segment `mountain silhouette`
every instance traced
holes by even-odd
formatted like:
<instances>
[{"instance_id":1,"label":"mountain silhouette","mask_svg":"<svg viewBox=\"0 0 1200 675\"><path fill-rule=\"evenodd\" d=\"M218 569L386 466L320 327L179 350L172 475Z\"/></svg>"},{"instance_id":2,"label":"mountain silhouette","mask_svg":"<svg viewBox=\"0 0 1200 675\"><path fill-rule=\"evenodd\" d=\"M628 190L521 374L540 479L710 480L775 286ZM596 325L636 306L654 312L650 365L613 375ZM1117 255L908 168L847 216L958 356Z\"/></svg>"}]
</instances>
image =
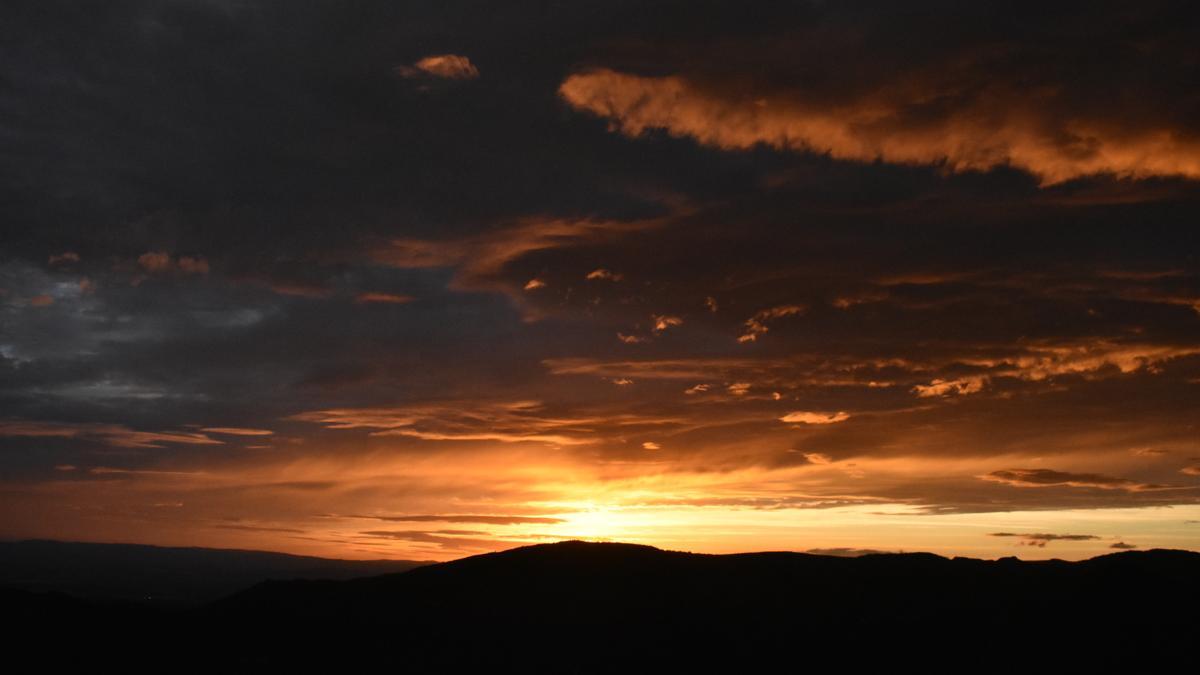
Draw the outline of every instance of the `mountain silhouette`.
<instances>
[{"instance_id":1,"label":"mountain silhouette","mask_svg":"<svg viewBox=\"0 0 1200 675\"><path fill-rule=\"evenodd\" d=\"M61 596L24 595L6 600L33 624L91 655L101 654L120 664L152 665L188 653L188 665L200 669L388 669L409 672L521 669L538 672L628 672L763 668L779 663L796 670L832 657L849 664L945 663L950 654L967 654L960 666L970 669L996 663L1085 665L1135 663L1144 667L1173 653L1187 654L1200 627L1200 553L1166 550L1120 552L1080 562L950 559L930 554L876 554L850 558L795 553L691 554L626 544L564 542L526 547L416 568L406 572L344 581L267 581L201 608L173 611L144 606L80 603ZM137 636L138 650L112 653L115 636Z\"/></svg>"},{"instance_id":2,"label":"mountain silhouette","mask_svg":"<svg viewBox=\"0 0 1200 675\"><path fill-rule=\"evenodd\" d=\"M406 571L427 562L396 560L339 560L262 551L28 540L15 542L0 542L0 587L37 591L55 591L86 599L145 602L168 606L193 606L211 602L269 579L346 579Z\"/></svg>"}]
</instances>

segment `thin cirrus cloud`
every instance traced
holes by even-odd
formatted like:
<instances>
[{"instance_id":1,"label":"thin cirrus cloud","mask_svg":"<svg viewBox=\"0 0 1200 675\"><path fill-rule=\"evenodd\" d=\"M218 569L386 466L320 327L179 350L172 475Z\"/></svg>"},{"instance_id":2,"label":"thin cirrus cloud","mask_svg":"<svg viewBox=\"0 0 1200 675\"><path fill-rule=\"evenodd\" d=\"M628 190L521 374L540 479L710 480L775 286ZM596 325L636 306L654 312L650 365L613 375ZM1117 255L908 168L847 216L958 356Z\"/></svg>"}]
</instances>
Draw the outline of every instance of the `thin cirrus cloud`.
<instances>
[{"instance_id":1,"label":"thin cirrus cloud","mask_svg":"<svg viewBox=\"0 0 1200 675\"><path fill-rule=\"evenodd\" d=\"M412 515L348 515L335 517L376 520L388 522L431 522L468 523L498 525L546 524L559 524L567 521L560 518L543 516L498 515L460 514L414 514Z\"/></svg>"},{"instance_id":2,"label":"thin cirrus cloud","mask_svg":"<svg viewBox=\"0 0 1200 675\"><path fill-rule=\"evenodd\" d=\"M203 433L163 431L143 431L135 430L123 425L109 424L42 422L25 421L0 422L0 437L59 438L88 440L115 447L132 449L153 448L162 448L164 443L191 445L218 445L223 443Z\"/></svg>"},{"instance_id":3,"label":"thin cirrus cloud","mask_svg":"<svg viewBox=\"0 0 1200 675\"><path fill-rule=\"evenodd\" d=\"M413 301L414 297L407 295L379 292L362 292L355 296L355 302L359 304L405 304Z\"/></svg>"},{"instance_id":4,"label":"thin cirrus cloud","mask_svg":"<svg viewBox=\"0 0 1200 675\"><path fill-rule=\"evenodd\" d=\"M638 429L677 426L684 421L677 417L628 413L607 413L555 414L537 401L490 402L461 401L408 407L320 410L294 415L294 420L321 424L327 428L340 430L365 429L375 437L396 436L428 441L439 441L521 443L538 443L557 446L578 446L598 443L605 437Z\"/></svg>"},{"instance_id":5,"label":"thin cirrus cloud","mask_svg":"<svg viewBox=\"0 0 1200 675\"><path fill-rule=\"evenodd\" d=\"M878 86L846 101L832 102L806 99L803 92L767 91L752 97L710 89L684 76L649 77L602 68L569 76L560 86L559 93L571 107L602 117L627 136L637 137L654 128L724 150L745 150L758 145L827 155L843 160L943 166L952 171L988 170L1003 165L1027 170L1047 185L1102 172L1130 178L1177 176L1200 179L1200 141L1170 128L1124 129L1100 118L1055 118L1038 104L1050 108L1053 92L1015 91L998 86L971 97L960 96L951 83L922 82L920 76ZM920 118L912 113L923 104L941 99L955 102Z\"/></svg>"},{"instance_id":6,"label":"thin cirrus cloud","mask_svg":"<svg viewBox=\"0 0 1200 675\"><path fill-rule=\"evenodd\" d=\"M1048 487L1060 487L1095 488L1107 490L1121 490L1135 492L1170 489L1170 486L1143 483L1129 479L1092 473L1077 473L1065 472L1048 469L1008 469L994 471L980 477L981 479L1021 487L1035 488Z\"/></svg>"},{"instance_id":7,"label":"thin cirrus cloud","mask_svg":"<svg viewBox=\"0 0 1200 675\"><path fill-rule=\"evenodd\" d=\"M379 264L404 269L451 268L456 272L451 288L463 290L488 290L515 293L516 289L532 290L547 287L546 281L535 277L522 284L506 278L504 274L509 266L520 258L538 252L567 249L614 240L622 235L662 226L664 219L629 220L524 218L495 230L449 239L393 238L371 248L370 257Z\"/></svg>"},{"instance_id":8,"label":"thin cirrus cloud","mask_svg":"<svg viewBox=\"0 0 1200 675\"><path fill-rule=\"evenodd\" d=\"M276 433L272 430L266 429L235 427L205 427L200 430L206 433L239 436L270 436Z\"/></svg>"},{"instance_id":9,"label":"thin cirrus cloud","mask_svg":"<svg viewBox=\"0 0 1200 675\"><path fill-rule=\"evenodd\" d=\"M1074 534L1033 533L995 532L988 535L993 537L1018 538L1020 545L1044 548L1047 544L1057 541L1091 541L1101 539L1097 535Z\"/></svg>"},{"instance_id":10,"label":"thin cirrus cloud","mask_svg":"<svg viewBox=\"0 0 1200 675\"><path fill-rule=\"evenodd\" d=\"M360 532L363 536L371 538L423 543L436 545L441 548L458 551L485 550L498 548L498 542L493 539L482 539L464 535L479 535L488 533L474 531L456 530L417 531L372 530Z\"/></svg>"}]
</instances>

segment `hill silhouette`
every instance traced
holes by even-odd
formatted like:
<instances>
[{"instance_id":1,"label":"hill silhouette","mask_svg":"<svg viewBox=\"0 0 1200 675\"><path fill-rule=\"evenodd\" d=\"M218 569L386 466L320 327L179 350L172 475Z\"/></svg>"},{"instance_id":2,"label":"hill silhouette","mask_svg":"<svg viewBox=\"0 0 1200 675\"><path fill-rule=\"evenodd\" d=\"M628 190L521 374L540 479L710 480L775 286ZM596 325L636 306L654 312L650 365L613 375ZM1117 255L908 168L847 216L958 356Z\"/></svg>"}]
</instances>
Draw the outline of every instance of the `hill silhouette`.
<instances>
[{"instance_id":1,"label":"hill silhouette","mask_svg":"<svg viewBox=\"0 0 1200 675\"><path fill-rule=\"evenodd\" d=\"M1165 550L1116 553L1081 562L951 559L929 554L879 554L850 558L794 553L707 555L673 552L638 545L567 542L521 548L420 567L403 573L342 581L269 581L195 610L173 612L128 606L73 604L67 598L23 596L12 605L52 634L70 633L72 645L90 645L93 656L112 643L112 632L140 636L141 651L107 655L124 664L139 658L144 666L183 652L197 669L238 666L269 669L384 668L420 672L520 668L542 672L594 672L764 667L770 663L815 664L818 657L838 657L849 663L917 662L968 653L964 667L1029 660L1076 666L1124 661L1144 666L1173 652L1187 653L1200 625L1200 553Z\"/></svg>"},{"instance_id":2,"label":"hill silhouette","mask_svg":"<svg viewBox=\"0 0 1200 675\"><path fill-rule=\"evenodd\" d=\"M83 599L144 602L167 606L193 606L211 602L269 579L346 579L406 571L428 562L396 560L343 560L247 550L26 540L14 542L0 542L0 587L44 592L55 591Z\"/></svg>"}]
</instances>

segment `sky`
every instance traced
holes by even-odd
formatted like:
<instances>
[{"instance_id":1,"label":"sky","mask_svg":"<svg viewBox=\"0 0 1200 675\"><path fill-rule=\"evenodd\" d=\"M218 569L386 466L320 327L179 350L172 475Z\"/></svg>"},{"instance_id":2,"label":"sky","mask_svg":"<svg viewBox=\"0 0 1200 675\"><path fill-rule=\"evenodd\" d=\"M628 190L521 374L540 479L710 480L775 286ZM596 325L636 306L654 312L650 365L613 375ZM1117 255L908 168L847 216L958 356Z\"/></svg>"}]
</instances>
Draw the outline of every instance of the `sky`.
<instances>
[{"instance_id":1,"label":"sky","mask_svg":"<svg viewBox=\"0 0 1200 675\"><path fill-rule=\"evenodd\" d=\"M1189 2L455 2L226 0L8 0L0 10L0 536L262 549L345 558L447 559L563 538L627 541L686 551L931 551L946 555L1079 559L1132 548L1200 548L1200 88L1200 8Z\"/></svg>"}]
</instances>

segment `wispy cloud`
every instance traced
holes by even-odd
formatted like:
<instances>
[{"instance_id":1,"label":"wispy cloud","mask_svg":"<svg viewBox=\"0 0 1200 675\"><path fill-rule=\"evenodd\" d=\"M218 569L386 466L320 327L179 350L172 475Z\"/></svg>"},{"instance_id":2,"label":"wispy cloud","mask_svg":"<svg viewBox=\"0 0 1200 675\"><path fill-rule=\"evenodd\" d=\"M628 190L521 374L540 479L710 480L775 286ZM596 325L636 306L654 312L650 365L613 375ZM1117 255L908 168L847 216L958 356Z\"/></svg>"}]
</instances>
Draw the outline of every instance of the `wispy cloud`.
<instances>
[{"instance_id":1,"label":"wispy cloud","mask_svg":"<svg viewBox=\"0 0 1200 675\"><path fill-rule=\"evenodd\" d=\"M1036 533L1024 533L996 532L989 535L995 537L1005 537L1018 538L1021 545L1043 548L1049 543L1057 541L1089 541L1101 539L1094 535L1070 534Z\"/></svg>"},{"instance_id":2,"label":"wispy cloud","mask_svg":"<svg viewBox=\"0 0 1200 675\"><path fill-rule=\"evenodd\" d=\"M745 331L738 338L738 342L751 342L756 341L758 337L769 331L768 323L779 318L801 314L805 311L804 307L797 305L783 305L759 311L745 322Z\"/></svg>"},{"instance_id":3,"label":"wispy cloud","mask_svg":"<svg viewBox=\"0 0 1200 675\"><path fill-rule=\"evenodd\" d=\"M223 443L203 433L168 431L143 431L131 429L123 425L76 423L10 421L0 423L0 436L84 439L116 447L129 448L160 448L166 443L192 445L218 445Z\"/></svg>"},{"instance_id":4,"label":"wispy cloud","mask_svg":"<svg viewBox=\"0 0 1200 675\"><path fill-rule=\"evenodd\" d=\"M1043 469L1009 469L995 471L979 477L984 480L1008 484L1013 486L1030 488L1064 486L1071 487L1094 488L1109 490L1139 491L1169 489L1170 486L1143 483L1129 479L1091 473L1074 473Z\"/></svg>"},{"instance_id":5,"label":"wispy cloud","mask_svg":"<svg viewBox=\"0 0 1200 675\"><path fill-rule=\"evenodd\" d=\"M467 56L453 54L439 54L424 57L409 65L396 66L396 73L405 78L429 77L458 80L474 79L479 77L480 72Z\"/></svg>"},{"instance_id":6,"label":"wispy cloud","mask_svg":"<svg viewBox=\"0 0 1200 675\"><path fill-rule=\"evenodd\" d=\"M333 409L297 414L292 419L321 424L330 429L369 429L372 436L400 436L432 441L492 441L504 443L541 443L553 445L570 446L593 444L610 435L635 429L678 425L683 420L673 417L627 413L605 414L554 414L538 401L489 402L461 401L432 405L384 408Z\"/></svg>"},{"instance_id":7,"label":"wispy cloud","mask_svg":"<svg viewBox=\"0 0 1200 675\"><path fill-rule=\"evenodd\" d=\"M270 436L276 433L272 430L266 429L235 427L205 427L200 430L207 433L224 435L245 436Z\"/></svg>"},{"instance_id":8,"label":"wispy cloud","mask_svg":"<svg viewBox=\"0 0 1200 675\"><path fill-rule=\"evenodd\" d=\"M380 292L363 292L355 295L355 302L361 304L404 304L414 301L413 297L408 295Z\"/></svg>"}]
</instances>

